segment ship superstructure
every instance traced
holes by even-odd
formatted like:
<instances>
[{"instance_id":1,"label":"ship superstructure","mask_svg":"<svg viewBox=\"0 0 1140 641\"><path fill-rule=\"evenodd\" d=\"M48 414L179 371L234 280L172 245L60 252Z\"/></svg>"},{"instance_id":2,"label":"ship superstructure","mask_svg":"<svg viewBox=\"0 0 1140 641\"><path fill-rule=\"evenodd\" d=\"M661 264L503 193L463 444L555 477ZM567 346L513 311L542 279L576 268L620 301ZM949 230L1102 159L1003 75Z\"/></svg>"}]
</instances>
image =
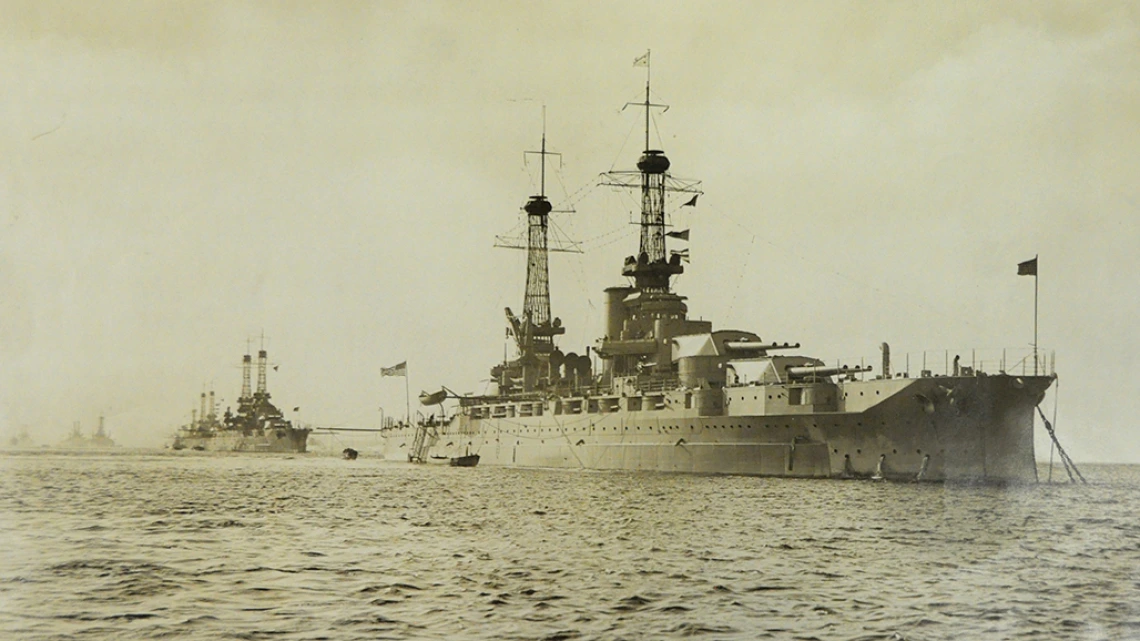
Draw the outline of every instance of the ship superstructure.
<instances>
[{"instance_id":1,"label":"ship superstructure","mask_svg":"<svg viewBox=\"0 0 1140 641\"><path fill-rule=\"evenodd\" d=\"M666 199L678 193L693 204L701 184L671 177L669 157L649 145L649 112L653 109L647 80L645 101L646 143L634 171L608 173L604 183L641 191L639 253L624 260L621 271L629 284L606 289L605 332L592 349L601 362L601 372L592 372L588 353L569 362L552 342L562 326L549 322L549 293L539 315L527 310L521 319L509 315L521 358L491 371L501 383L490 395L457 397L458 409L443 423L387 430L387 457L404 458L418 433L420 459L480 455L480 465L640 470L806 477L860 477L937 480L1033 481L1036 477L1033 437L1034 411L1054 377L1035 357L1031 368L1018 368L1005 359L962 366L958 357L938 375L926 367L913 376L909 366L892 375L889 346L883 343L881 371L871 376L872 366L828 364L817 358L794 354L800 344L765 342L756 332L715 329L710 321L688 319L685 298L672 290L671 279L684 272L684 253L667 251ZM527 202L527 213L540 223L551 207L542 196ZM527 304L533 291L528 262Z\"/></svg>"},{"instance_id":2,"label":"ship superstructure","mask_svg":"<svg viewBox=\"0 0 1140 641\"><path fill-rule=\"evenodd\" d=\"M273 403L267 385L268 355L265 349L258 350L258 379L256 391L251 391L252 358L248 353L243 356L242 369L242 389L235 412L228 407L219 419L213 390L201 394L199 408L192 411L191 422L178 430L172 448L217 451L278 452L291 452L302 453L306 451L308 436L311 430L293 425Z\"/></svg>"}]
</instances>

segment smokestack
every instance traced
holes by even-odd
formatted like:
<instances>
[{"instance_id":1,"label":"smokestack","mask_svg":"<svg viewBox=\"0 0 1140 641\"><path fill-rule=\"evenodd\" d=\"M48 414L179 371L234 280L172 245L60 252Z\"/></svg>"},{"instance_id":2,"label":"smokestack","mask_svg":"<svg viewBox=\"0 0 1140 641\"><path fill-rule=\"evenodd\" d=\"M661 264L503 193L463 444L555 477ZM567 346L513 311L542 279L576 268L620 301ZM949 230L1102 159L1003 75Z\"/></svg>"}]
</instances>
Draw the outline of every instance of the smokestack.
<instances>
[{"instance_id":1,"label":"smokestack","mask_svg":"<svg viewBox=\"0 0 1140 641\"><path fill-rule=\"evenodd\" d=\"M885 342L881 343L882 357L882 366L881 370L883 379L889 379L891 375L890 364L890 350L889 345Z\"/></svg>"},{"instance_id":2,"label":"smokestack","mask_svg":"<svg viewBox=\"0 0 1140 641\"><path fill-rule=\"evenodd\" d=\"M266 379L267 357L267 350L261 349L258 354L258 376L257 393L260 395L265 395L267 390Z\"/></svg>"},{"instance_id":3,"label":"smokestack","mask_svg":"<svg viewBox=\"0 0 1140 641\"><path fill-rule=\"evenodd\" d=\"M248 353L243 356L243 380L241 396L241 400L248 400L251 396L251 357Z\"/></svg>"},{"instance_id":4,"label":"smokestack","mask_svg":"<svg viewBox=\"0 0 1140 641\"><path fill-rule=\"evenodd\" d=\"M200 410L198 415L204 420L205 420L207 414L206 407L206 393L202 392L200 400Z\"/></svg>"},{"instance_id":5,"label":"smokestack","mask_svg":"<svg viewBox=\"0 0 1140 641\"><path fill-rule=\"evenodd\" d=\"M215 393L212 389L209 393L209 399L208 418L212 420L215 418L216 414Z\"/></svg>"}]
</instances>

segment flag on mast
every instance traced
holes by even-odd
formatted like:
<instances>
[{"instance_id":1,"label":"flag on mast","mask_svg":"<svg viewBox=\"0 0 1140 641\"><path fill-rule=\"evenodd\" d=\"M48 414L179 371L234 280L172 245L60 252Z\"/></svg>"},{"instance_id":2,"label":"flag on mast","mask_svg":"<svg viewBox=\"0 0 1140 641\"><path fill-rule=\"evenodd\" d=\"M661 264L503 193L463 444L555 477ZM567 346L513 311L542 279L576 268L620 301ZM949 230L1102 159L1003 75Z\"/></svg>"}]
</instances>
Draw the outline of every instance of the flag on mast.
<instances>
[{"instance_id":1,"label":"flag on mast","mask_svg":"<svg viewBox=\"0 0 1140 641\"><path fill-rule=\"evenodd\" d=\"M391 367L382 368L381 373L382 376L407 376L407 363L405 361Z\"/></svg>"},{"instance_id":2,"label":"flag on mast","mask_svg":"<svg viewBox=\"0 0 1140 641\"><path fill-rule=\"evenodd\" d=\"M700 194L698 194L693 196L690 200L682 204L681 206L695 206L697 202L697 199Z\"/></svg>"},{"instance_id":3,"label":"flag on mast","mask_svg":"<svg viewBox=\"0 0 1140 641\"><path fill-rule=\"evenodd\" d=\"M671 231L666 233L666 236L682 240L687 241L689 240L690 230L688 229L678 231Z\"/></svg>"},{"instance_id":4,"label":"flag on mast","mask_svg":"<svg viewBox=\"0 0 1140 641\"><path fill-rule=\"evenodd\" d=\"M1037 275L1037 256L1035 258L1018 264L1018 275Z\"/></svg>"},{"instance_id":5,"label":"flag on mast","mask_svg":"<svg viewBox=\"0 0 1140 641\"><path fill-rule=\"evenodd\" d=\"M649 67L649 52L647 49L647 53L641 56L636 58L633 62L633 67Z\"/></svg>"}]
</instances>

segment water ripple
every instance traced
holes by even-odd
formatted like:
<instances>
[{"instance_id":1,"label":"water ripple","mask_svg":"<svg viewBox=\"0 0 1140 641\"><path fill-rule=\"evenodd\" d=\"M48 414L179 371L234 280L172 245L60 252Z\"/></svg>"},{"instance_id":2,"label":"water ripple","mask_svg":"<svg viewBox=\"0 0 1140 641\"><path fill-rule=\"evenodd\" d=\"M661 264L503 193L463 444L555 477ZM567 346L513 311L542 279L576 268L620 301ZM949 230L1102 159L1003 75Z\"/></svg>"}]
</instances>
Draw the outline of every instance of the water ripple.
<instances>
[{"instance_id":1,"label":"water ripple","mask_svg":"<svg viewBox=\"0 0 1140 641\"><path fill-rule=\"evenodd\" d=\"M1092 466L1090 486L976 487L610 473L422 467L306 456L58 456L43 454L0 457L0 639L109 639L220 638L283 640L346 639L736 639L873 640L1138 638L1140 628L1140 517L1131 509L1140 499L1140 468Z\"/></svg>"}]
</instances>

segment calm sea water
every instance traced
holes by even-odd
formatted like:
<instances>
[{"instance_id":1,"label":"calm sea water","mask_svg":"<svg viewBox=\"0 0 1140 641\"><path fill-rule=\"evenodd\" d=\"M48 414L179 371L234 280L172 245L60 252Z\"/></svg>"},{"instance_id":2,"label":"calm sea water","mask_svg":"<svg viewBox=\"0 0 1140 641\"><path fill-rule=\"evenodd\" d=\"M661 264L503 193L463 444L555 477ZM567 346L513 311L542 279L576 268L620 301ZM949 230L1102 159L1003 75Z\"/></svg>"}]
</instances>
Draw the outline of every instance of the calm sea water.
<instances>
[{"instance_id":1,"label":"calm sea water","mask_svg":"<svg viewBox=\"0 0 1140 641\"><path fill-rule=\"evenodd\" d=\"M1136 639L1140 628L1140 467L1085 466L1090 486L1042 485L1015 488L472 468L427 467L316 456L208 456L199 454L0 454L0 639L681 639Z\"/></svg>"}]
</instances>

